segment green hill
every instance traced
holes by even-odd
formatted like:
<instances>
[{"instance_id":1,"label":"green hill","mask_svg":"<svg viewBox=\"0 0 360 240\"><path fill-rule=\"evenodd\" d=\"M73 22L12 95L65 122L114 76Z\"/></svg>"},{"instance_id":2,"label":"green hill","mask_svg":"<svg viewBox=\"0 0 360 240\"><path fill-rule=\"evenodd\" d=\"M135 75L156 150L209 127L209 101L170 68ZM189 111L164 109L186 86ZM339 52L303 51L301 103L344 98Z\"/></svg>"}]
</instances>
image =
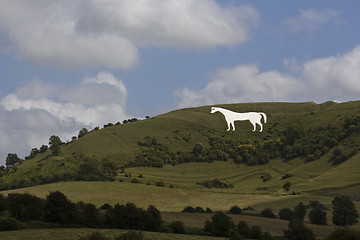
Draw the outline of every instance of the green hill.
<instances>
[{"instance_id":1,"label":"green hill","mask_svg":"<svg viewBox=\"0 0 360 240\"><path fill-rule=\"evenodd\" d=\"M50 150L10 168L7 174L2 176L0 184L3 190L22 187L27 188L3 192L29 192L43 197L51 190L61 190L74 201L90 201L97 204L133 201L140 206L146 206L151 203L163 210L180 210L187 205L198 205L215 209L225 209L236 204L242 207L258 205L262 207L277 201L290 205L299 199L310 200L315 196L323 196L324 201L330 205L330 197L341 191L360 198L358 191L360 185L358 144L360 137L360 101L343 103L328 102L321 104L309 103L254 103L218 105L237 112L259 111L267 113L268 122L264 126L264 132L252 132L252 126L248 121L236 122L236 131L226 132L226 122L220 113L210 114L210 106L177 110L148 119L108 127L98 130L94 130L77 140L60 146L60 156L53 156ZM115 178L107 169L117 167ZM102 180L95 182L83 182L79 180ZM290 182L290 188L284 187L285 182ZM88 193L96 189L96 196Z\"/></svg>"}]
</instances>

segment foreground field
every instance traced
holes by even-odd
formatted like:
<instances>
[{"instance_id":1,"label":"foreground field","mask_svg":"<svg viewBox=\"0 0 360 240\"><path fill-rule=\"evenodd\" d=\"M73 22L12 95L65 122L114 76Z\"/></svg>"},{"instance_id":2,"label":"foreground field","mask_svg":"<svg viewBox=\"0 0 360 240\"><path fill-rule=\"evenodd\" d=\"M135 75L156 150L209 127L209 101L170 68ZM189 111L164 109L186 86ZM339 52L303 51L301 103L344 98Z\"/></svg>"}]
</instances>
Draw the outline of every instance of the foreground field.
<instances>
[{"instance_id":1,"label":"foreground field","mask_svg":"<svg viewBox=\"0 0 360 240\"><path fill-rule=\"evenodd\" d=\"M78 229L70 228L64 229L46 229L26 230L16 231L0 232L0 239L3 240L66 240L78 240L82 237L86 236L91 233L95 231L100 231L106 236L112 238L126 232L127 231L122 230L108 229L88 229L86 228L82 229ZM148 240L166 240L170 239L177 240L219 240L224 238L211 237L205 236L198 236L178 234L157 233L149 232L143 232L144 237Z\"/></svg>"},{"instance_id":2,"label":"foreground field","mask_svg":"<svg viewBox=\"0 0 360 240\"><path fill-rule=\"evenodd\" d=\"M240 221L244 221L250 225L259 225L263 231L268 231L274 236L282 236L284 231L284 230L288 228L288 221L277 219L262 218L262 217L243 215L230 215L235 224ZM164 221L170 222L175 221L180 221L184 222L184 225L188 227L199 228L203 228L205 220L211 220L212 214L186 213L172 213L162 213L162 217ZM306 223L306 226L311 229L314 233L319 239L323 239L331 233L336 227L332 225L328 226L323 226ZM353 226L354 229L360 230L360 224L356 224L358 225Z\"/></svg>"}]
</instances>

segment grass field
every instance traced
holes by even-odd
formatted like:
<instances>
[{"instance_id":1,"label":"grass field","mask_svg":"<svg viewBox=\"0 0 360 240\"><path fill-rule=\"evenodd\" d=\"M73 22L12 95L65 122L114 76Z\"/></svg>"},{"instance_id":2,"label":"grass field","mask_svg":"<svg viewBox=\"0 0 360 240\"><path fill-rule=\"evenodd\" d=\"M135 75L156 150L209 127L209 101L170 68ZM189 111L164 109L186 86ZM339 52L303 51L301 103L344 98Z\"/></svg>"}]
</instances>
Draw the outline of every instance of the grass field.
<instances>
[{"instance_id":1,"label":"grass field","mask_svg":"<svg viewBox=\"0 0 360 240\"><path fill-rule=\"evenodd\" d=\"M257 225L261 226L262 230L270 232L274 236L282 236L284 230L288 228L288 221L277 219L261 218L261 217L242 215L230 215L236 224L240 221L244 221L251 225ZM162 217L164 220L169 222L174 221L183 221L185 226L190 227L203 228L205 220L211 220L211 214L187 213L162 213ZM306 223L307 227L313 230L314 234L319 238L322 239L329 235L335 228L334 226L322 226ZM360 230L360 224L352 227L354 228Z\"/></svg>"},{"instance_id":2,"label":"grass field","mask_svg":"<svg viewBox=\"0 0 360 240\"><path fill-rule=\"evenodd\" d=\"M95 231L98 231L102 233L106 236L112 239L117 236L126 232L125 230L105 229L89 229L85 228L81 229L69 228L61 228L59 229L46 229L26 230L16 231L0 232L0 239L3 240L79 240L80 238L88 235ZM171 239L176 240L220 240L225 238L210 237L206 236L198 236L178 234L159 233L147 232L142 232L146 240L167 240Z\"/></svg>"}]
</instances>

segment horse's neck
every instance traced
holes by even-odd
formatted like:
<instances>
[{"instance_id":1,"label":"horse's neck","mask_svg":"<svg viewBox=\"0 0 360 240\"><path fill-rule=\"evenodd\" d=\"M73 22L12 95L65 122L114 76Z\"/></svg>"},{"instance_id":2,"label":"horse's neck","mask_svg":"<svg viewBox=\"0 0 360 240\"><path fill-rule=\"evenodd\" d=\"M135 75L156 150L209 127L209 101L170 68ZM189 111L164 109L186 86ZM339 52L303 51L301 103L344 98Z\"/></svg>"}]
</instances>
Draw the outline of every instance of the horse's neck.
<instances>
[{"instance_id":1,"label":"horse's neck","mask_svg":"<svg viewBox=\"0 0 360 240\"><path fill-rule=\"evenodd\" d=\"M220 108L219 111L224 115L231 113L235 113L234 112L226 109Z\"/></svg>"}]
</instances>

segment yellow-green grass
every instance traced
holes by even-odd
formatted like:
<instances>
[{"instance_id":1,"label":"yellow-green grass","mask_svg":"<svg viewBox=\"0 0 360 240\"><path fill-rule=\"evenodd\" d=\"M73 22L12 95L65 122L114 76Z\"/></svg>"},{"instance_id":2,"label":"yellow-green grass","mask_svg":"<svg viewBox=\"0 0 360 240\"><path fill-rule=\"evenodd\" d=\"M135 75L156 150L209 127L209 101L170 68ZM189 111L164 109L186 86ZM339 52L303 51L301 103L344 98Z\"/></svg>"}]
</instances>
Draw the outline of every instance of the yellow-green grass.
<instances>
[{"instance_id":1,"label":"yellow-green grass","mask_svg":"<svg viewBox=\"0 0 360 240\"><path fill-rule=\"evenodd\" d=\"M188 163L174 166L166 165L162 168L149 168L145 167L129 168L119 175L115 182L62 182L0 192L4 194L19 192L27 192L44 198L49 192L58 190L65 193L71 200L78 201L91 202L99 206L105 203L111 204L133 202L141 207L146 207L152 203L162 211L180 211L187 205L208 207L214 210L225 210L236 204L241 207L256 206L257 210L270 206L276 211L284 206L292 207L301 201L307 203L312 200L319 200L330 207L332 198L342 189L349 189L345 192L350 195L357 191L353 184L359 181L357 171L358 158L354 157L346 162L335 167L326 162L326 158L306 164L300 159L285 162L279 159L265 165L248 166L242 165L236 165L231 162L195 163ZM226 189L212 188L207 188L198 183L216 178L229 182L235 187ZM287 180L293 184L289 192L282 190L282 186ZM264 183L260 177L266 174L271 174L272 178ZM292 173L293 177L282 180L282 176L287 173ZM161 181L166 185L162 187L156 186L157 181ZM132 178L137 178L141 183L131 183ZM342 181L335 180L343 176ZM291 191L295 191L296 195L291 195ZM124 176L131 174L131 178ZM334 185L337 189L333 189Z\"/></svg>"},{"instance_id":2,"label":"yellow-green grass","mask_svg":"<svg viewBox=\"0 0 360 240\"><path fill-rule=\"evenodd\" d=\"M98 231L102 233L106 236L112 239L115 237L128 231L123 230L109 229L96 229L78 228L80 229L72 228L60 228L58 229L42 229L26 230L14 231L0 232L0 239L3 240L78 240L82 237L85 237L93 232ZM219 240L225 238L220 238L205 236L200 236L177 234L160 233L148 232L142 232L146 240L167 240L171 239L178 240Z\"/></svg>"},{"instance_id":3,"label":"yellow-green grass","mask_svg":"<svg viewBox=\"0 0 360 240\"><path fill-rule=\"evenodd\" d=\"M264 218L255 216L241 215L229 215L236 225L240 221L245 221L249 225L259 225L263 231L268 231L274 236L282 236L284 231L284 230L288 229L289 222L285 220ZM211 220L212 214L190 213L176 213L170 212L168 213L162 213L162 217L164 221L170 222L175 221L182 221L186 227L199 228L203 228L205 220ZM322 239L329 235L336 227L332 225L327 226L323 226L306 223L307 227L313 230L314 234L319 238ZM352 226L352 228L360 230L360 224L356 224L358 225Z\"/></svg>"},{"instance_id":4,"label":"yellow-green grass","mask_svg":"<svg viewBox=\"0 0 360 240\"><path fill-rule=\"evenodd\" d=\"M4 176L1 180L4 185L10 185L14 182L20 182L30 185L37 181L42 182L42 179L52 180L67 178L63 176L76 174L84 157L90 157L100 160L106 158L115 162L119 166L133 160L141 151L141 147L137 143L144 140L144 137L148 136L156 138L158 142L168 147L171 152L191 150L195 143L199 142L208 147L208 137L214 137L226 139L250 141L262 141L266 139L276 139L287 126L293 124L301 124L306 132L310 128L326 127L329 125L342 128L345 117L356 115L360 113L360 101L337 104L329 102L323 104L307 103L253 103L218 105L238 112L255 111L261 111L267 113L268 121L262 133L252 131L251 124L247 121L236 122L237 130L233 132L225 132L226 126L224 117L220 113L210 114L210 106L182 109L141 121L109 127L94 131L75 141L61 146L61 155L57 157L51 156L49 151L23 163L11 170L11 174ZM343 146L351 146L351 142L339 144ZM328 163L325 168L330 168ZM299 191L302 189L299 184ZM308 189L305 185L303 189Z\"/></svg>"}]
</instances>

